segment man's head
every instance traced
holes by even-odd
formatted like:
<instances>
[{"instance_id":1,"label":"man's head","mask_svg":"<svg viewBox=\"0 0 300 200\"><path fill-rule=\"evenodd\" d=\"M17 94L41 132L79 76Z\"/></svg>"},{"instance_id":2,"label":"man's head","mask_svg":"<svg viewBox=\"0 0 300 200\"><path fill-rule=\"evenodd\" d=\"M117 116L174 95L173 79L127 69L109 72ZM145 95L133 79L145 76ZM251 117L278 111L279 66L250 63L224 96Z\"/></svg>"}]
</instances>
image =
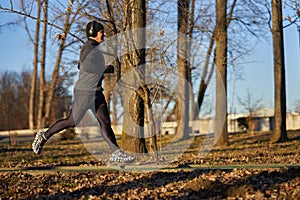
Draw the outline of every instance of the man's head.
<instances>
[{"instance_id":1,"label":"man's head","mask_svg":"<svg viewBox=\"0 0 300 200\"><path fill-rule=\"evenodd\" d=\"M86 27L86 32L87 38L91 38L97 41L98 42L103 42L104 40L104 35L105 37L104 31L104 27L100 22L94 21L92 21L88 23Z\"/></svg>"}]
</instances>

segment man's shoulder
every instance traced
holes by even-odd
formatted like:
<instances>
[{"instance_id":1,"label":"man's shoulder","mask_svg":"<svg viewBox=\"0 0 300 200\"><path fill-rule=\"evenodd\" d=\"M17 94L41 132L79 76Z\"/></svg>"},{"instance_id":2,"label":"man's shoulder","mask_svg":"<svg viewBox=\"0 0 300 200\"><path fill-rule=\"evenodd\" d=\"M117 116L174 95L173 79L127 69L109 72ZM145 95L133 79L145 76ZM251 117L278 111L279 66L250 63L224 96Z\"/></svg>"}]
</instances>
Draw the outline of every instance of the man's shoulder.
<instances>
[{"instance_id":1,"label":"man's shoulder","mask_svg":"<svg viewBox=\"0 0 300 200\"><path fill-rule=\"evenodd\" d=\"M87 40L83 45L81 48L83 50L91 51L93 49L99 45L99 44L94 42L90 40Z\"/></svg>"}]
</instances>

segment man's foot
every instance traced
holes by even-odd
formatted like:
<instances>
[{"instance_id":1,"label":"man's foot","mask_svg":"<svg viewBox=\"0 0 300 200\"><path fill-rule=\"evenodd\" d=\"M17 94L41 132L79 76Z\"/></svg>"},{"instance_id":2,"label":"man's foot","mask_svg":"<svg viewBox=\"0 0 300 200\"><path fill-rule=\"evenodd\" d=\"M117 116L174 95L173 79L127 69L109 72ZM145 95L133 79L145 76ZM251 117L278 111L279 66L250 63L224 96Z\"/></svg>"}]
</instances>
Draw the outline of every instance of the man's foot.
<instances>
[{"instance_id":1,"label":"man's foot","mask_svg":"<svg viewBox=\"0 0 300 200\"><path fill-rule=\"evenodd\" d=\"M111 163L122 164L129 164L135 161L136 158L132 156L127 155L126 153L119 149L117 149L117 150L113 152L109 160Z\"/></svg>"},{"instance_id":2,"label":"man's foot","mask_svg":"<svg viewBox=\"0 0 300 200\"><path fill-rule=\"evenodd\" d=\"M44 144L46 143L47 139L45 136L43 131L38 131L35 136L35 138L32 144L32 148L34 152L34 153L39 154L41 153L42 149Z\"/></svg>"}]
</instances>

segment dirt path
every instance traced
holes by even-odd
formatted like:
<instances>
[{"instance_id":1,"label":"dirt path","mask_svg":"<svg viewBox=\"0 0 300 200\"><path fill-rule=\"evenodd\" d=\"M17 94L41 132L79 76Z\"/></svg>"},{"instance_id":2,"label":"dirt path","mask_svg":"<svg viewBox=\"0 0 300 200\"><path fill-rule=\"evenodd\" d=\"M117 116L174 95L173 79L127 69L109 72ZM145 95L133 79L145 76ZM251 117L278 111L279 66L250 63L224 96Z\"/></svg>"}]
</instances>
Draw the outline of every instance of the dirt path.
<instances>
[{"instance_id":1,"label":"dirt path","mask_svg":"<svg viewBox=\"0 0 300 200\"><path fill-rule=\"evenodd\" d=\"M98 172L102 173L105 172L122 171L134 173L157 172L163 172L167 171L178 172L183 170L187 171L198 170L223 170L246 169L270 169L293 168L300 168L300 164L271 164L249 165L190 165L187 164L183 165L167 165L151 164L146 165L133 165L127 166L123 168L118 166L70 166L36 167L26 167L4 168L0 168L0 173L28 173L33 175L38 174L54 174L60 172L68 173L69 172Z\"/></svg>"}]
</instances>

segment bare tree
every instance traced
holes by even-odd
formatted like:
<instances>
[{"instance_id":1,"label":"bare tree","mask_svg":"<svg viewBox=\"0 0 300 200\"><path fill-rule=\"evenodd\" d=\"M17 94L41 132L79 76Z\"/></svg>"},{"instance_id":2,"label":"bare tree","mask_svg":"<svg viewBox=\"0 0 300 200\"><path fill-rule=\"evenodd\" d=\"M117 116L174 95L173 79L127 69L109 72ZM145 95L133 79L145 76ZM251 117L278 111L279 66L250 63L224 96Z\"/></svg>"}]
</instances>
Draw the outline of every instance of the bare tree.
<instances>
[{"instance_id":1,"label":"bare tree","mask_svg":"<svg viewBox=\"0 0 300 200\"><path fill-rule=\"evenodd\" d=\"M286 123L286 98L285 75L284 51L283 31L282 18L282 0L272 0L272 26L273 50L274 78L275 94L274 98L275 102L275 106L274 110L275 114L274 119L274 130L270 139L271 142L281 142L287 140Z\"/></svg>"},{"instance_id":2,"label":"bare tree","mask_svg":"<svg viewBox=\"0 0 300 200\"><path fill-rule=\"evenodd\" d=\"M70 44L66 44L68 34L72 25L76 19L78 11L78 10L73 13L75 13L72 17L71 15L73 10L73 6L74 0L72 0L68 2L68 6L67 11L65 17L65 19L63 31L59 38L59 48L57 54L56 61L55 65L53 69L51 81L47 92L47 100L45 104L45 125L48 126L50 121L49 121L52 104L54 96L55 90L57 87L59 76L59 70L60 70L63 53L64 49Z\"/></svg>"},{"instance_id":3,"label":"bare tree","mask_svg":"<svg viewBox=\"0 0 300 200\"><path fill-rule=\"evenodd\" d=\"M296 100L294 104L294 108L293 111L297 113L300 113L300 100Z\"/></svg>"},{"instance_id":4,"label":"bare tree","mask_svg":"<svg viewBox=\"0 0 300 200\"><path fill-rule=\"evenodd\" d=\"M38 20L36 22L35 34L34 45L34 55L33 68L31 84L30 96L29 103L29 127L30 129L34 129L35 125L34 121L35 111L35 101L36 91L37 77L37 73L39 56L38 51L39 53L39 47L40 27L40 21ZM41 4L41 0L37 0L37 19L39 19L40 19L42 3Z\"/></svg>"},{"instance_id":5,"label":"bare tree","mask_svg":"<svg viewBox=\"0 0 300 200\"><path fill-rule=\"evenodd\" d=\"M23 71L20 73L6 71L0 75L0 130L8 130L23 129L28 127L27 121L28 117L28 105L31 77L30 72L26 71Z\"/></svg>"},{"instance_id":6,"label":"bare tree","mask_svg":"<svg viewBox=\"0 0 300 200\"><path fill-rule=\"evenodd\" d=\"M249 113L247 118L246 119L247 124L250 130L252 135L254 135L254 130L256 129L257 125L257 120L255 120L255 111L263 106L262 101L262 97L256 99L254 93L247 89L247 94L243 98L239 96L238 95L238 100L245 110L245 111Z\"/></svg>"},{"instance_id":7,"label":"bare tree","mask_svg":"<svg viewBox=\"0 0 300 200\"><path fill-rule=\"evenodd\" d=\"M235 62L239 60L249 53L254 46L253 40L257 39L266 38L267 27L265 26L267 18L265 15L263 2L257 1L243 1L243 4L236 4L236 1L232 1L232 3L229 8L227 18L227 25L229 52L228 50L227 61L228 67L235 67ZM197 102L201 109L201 107L206 89L210 81L211 73L214 68L214 64L209 62L215 55L214 51L215 37L215 27L211 29L205 28L203 24L200 30L204 29L202 33L204 35L207 33L211 33L210 39L208 40L209 42L205 59L203 70L201 77L200 86L198 92ZM196 111L193 119L197 118L198 114ZM245 39L245 38L253 37L251 40ZM196 24L196 28L201 25ZM247 41L252 41L248 45Z\"/></svg>"},{"instance_id":8,"label":"bare tree","mask_svg":"<svg viewBox=\"0 0 300 200\"><path fill-rule=\"evenodd\" d=\"M190 0L178 0L178 54L177 58L178 68L178 91L180 100L179 107L177 103L177 135L178 139L184 139L188 137L189 131L188 133L189 113L189 86L188 82L190 75L190 66L188 62L190 61L188 57L189 55L188 51L189 47L188 41L186 36L188 31L189 19L189 8Z\"/></svg>"},{"instance_id":9,"label":"bare tree","mask_svg":"<svg viewBox=\"0 0 300 200\"><path fill-rule=\"evenodd\" d=\"M48 0L45 0L43 3L43 26L42 35L41 54L41 58L40 63L41 61L40 67L39 86L39 94L38 109L37 124L37 128L43 128L45 123L44 116L45 96L46 84L45 77L46 57L46 53L47 35L47 31L48 23L47 25L48 17Z\"/></svg>"},{"instance_id":10,"label":"bare tree","mask_svg":"<svg viewBox=\"0 0 300 200\"><path fill-rule=\"evenodd\" d=\"M112 124L116 125L118 120L117 113L117 99L116 94L115 94L111 96L111 92L112 92L114 83L120 79L121 73L121 64L119 58L117 58L115 64L115 68L117 76L118 77L111 77L113 76L107 74L105 79L104 80L104 86L105 90L104 94L106 98L108 105L112 104L112 108L109 107L109 110L112 116ZM120 18L120 16L116 13L119 13L116 6L112 7L112 5L114 2L107 0L105 2L107 10L106 14L107 20L111 22L108 24L109 30L113 30L108 34L108 37L118 34L120 30L120 28L118 27L116 18ZM118 50L118 46L114 46L114 53L115 55ZM119 95L120 98L122 98L122 95Z\"/></svg>"},{"instance_id":11,"label":"bare tree","mask_svg":"<svg viewBox=\"0 0 300 200\"><path fill-rule=\"evenodd\" d=\"M222 146L228 144L227 125L227 98L226 94L227 82L227 9L227 0L216 0L216 57L216 61L215 59L217 69L216 78L216 111L215 116L216 114L215 121L215 141L216 145ZM225 121L224 118L224 112L225 114ZM225 93L223 92L225 89Z\"/></svg>"},{"instance_id":12,"label":"bare tree","mask_svg":"<svg viewBox=\"0 0 300 200\"><path fill-rule=\"evenodd\" d=\"M263 98L262 97L256 98L253 92L249 90L249 87L247 90L247 94L243 97L238 96L238 100L239 102L245 110L247 112L249 112L250 116L252 116L254 111L255 110L262 107L263 106L262 101Z\"/></svg>"},{"instance_id":13,"label":"bare tree","mask_svg":"<svg viewBox=\"0 0 300 200\"><path fill-rule=\"evenodd\" d=\"M17 95L17 93L18 75L15 73L4 72L1 76L0 87L0 99L1 105L0 103L1 121L1 129L4 130L11 130L13 126L14 123L12 119L16 111L16 107L15 103Z\"/></svg>"},{"instance_id":14,"label":"bare tree","mask_svg":"<svg viewBox=\"0 0 300 200\"><path fill-rule=\"evenodd\" d=\"M140 127L144 127L144 107L143 90L142 86L143 80L142 73L137 72L132 74L132 81L128 80L128 83L134 85L135 80L141 86L135 90L130 98L124 98L124 115L122 137L122 148L126 150L135 152L140 153L146 153L147 151L144 134L144 130ZM144 28L146 24L146 0L137 0L131 1L123 0L123 7L125 11L124 15L124 23L126 31L130 31L137 28ZM145 49L141 48L137 49L131 49L133 50L125 55L124 59L123 68L125 73L130 70L134 72L135 71L134 67L145 65ZM142 32L130 34L127 38L127 42L133 42L135 47L141 47L145 46L145 34L143 30L140 31ZM124 88L124 96L128 96L131 92ZM132 118L133 124L128 120Z\"/></svg>"},{"instance_id":15,"label":"bare tree","mask_svg":"<svg viewBox=\"0 0 300 200\"><path fill-rule=\"evenodd\" d=\"M35 112L37 111L36 117L37 123L37 127L41 128L49 124L51 116L51 108L55 98L54 94L58 89L57 85L61 85L66 78L61 78L59 74L59 69L63 69L65 67L61 67L62 58L63 54L62 51L79 41L83 41L79 37L71 33L71 25L77 22L77 18L78 10L82 9L82 7L78 6L76 11L68 9L69 12L65 12L65 7L62 12L58 9L54 9L54 7L62 4L49 4L52 6L50 12L51 19L48 18L49 8L48 1L37 1L37 6L35 7L35 1L27 2L21 0L20 2L21 8L20 12L11 1L11 6L7 8L0 6L1 10L15 14L24 17L25 27L29 37L33 44L34 48L33 75L32 77L31 96L29 103L28 121L31 129L34 128L34 124ZM52 32L51 28L62 31L62 33L56 35L60 44L58 49L58 53L56 59L56 64L53 71L52 78L49 85L47 80L45 79L46 59L46 52L48 52L51 44L47 43L51 37ZM35 34L34 40L31 36L27 19L32 19L36 21ZM66 22L63 27L58 26L59 18L64 18L68 13L69 17L72 13L73 18ZM74 38L70 43L66 43L66 37L68 34ZM40 64L40 73L38 83L37 78L38 64ZM68 1L69 8L73 8L73 1ZM32 15L34 8L37 8L37 16ZM40 24L42 24L42 38L40 32ZM73 73L68 73L67 77L74 75ZM36 102L36 95L38 95L38 99ZM37 103L38 105L36 110L35 104ZM61 13L54 14L56 11ZM52 19L55 23L51 23ZM43 16L41 17L42 12L43 12Z\"/></svg>"}]
</instances>

